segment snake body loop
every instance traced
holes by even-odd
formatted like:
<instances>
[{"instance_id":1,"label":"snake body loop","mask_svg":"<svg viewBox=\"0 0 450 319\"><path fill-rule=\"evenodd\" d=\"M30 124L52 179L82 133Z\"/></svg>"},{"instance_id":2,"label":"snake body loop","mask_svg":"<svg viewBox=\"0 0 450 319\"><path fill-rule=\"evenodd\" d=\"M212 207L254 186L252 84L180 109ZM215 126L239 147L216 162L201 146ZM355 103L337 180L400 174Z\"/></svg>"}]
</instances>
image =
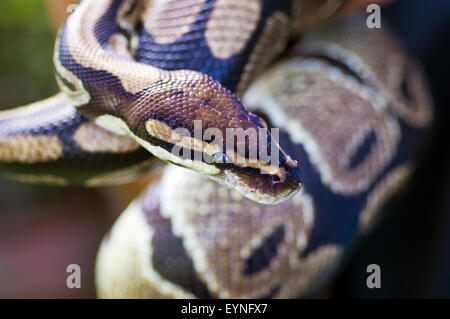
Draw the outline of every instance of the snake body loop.
<instances>
[{"instance_id":1,"label":"snake body loop","mask_svg":"<svg viewBox=\"0 0 450 319\"><path fill-rule=\"evenodd\" d=\"M256 201L267 203L277 203L293 195L300 187L301 178L298 164L277 144L276 150L280 165L262 160L259 152L250 156L252 144L246 139L242 151L237 150L237 146L226 143L229 130L252 130L260 132L257 143L260 148L269 148L276 142L257 117L249 113L230 90L237 86L236 80L249 60L257 38L261 36L270 19L276 16L283 17L287 25L289 18L283 11L291 1L250 1L248 5L218 1L182 1L172 5L142 1L132 7L129 2L111 0L103 2L84 0L69 18L60 32L56 49L55 63L60 85L78 104L77 109L84 115L104 128L115 133L129 135L148 151L160 159L190 168L213 177ZM143 42L148 38L146 45L159 52L164 52L164 47L175 42L187 52L174 60L179 60L178 64L164 63L165 68L157 67L151 53L142 63L111 52L112 42L121 30L122 12L132 15L129 10L139 10L135 23L141 22L141 30L136 30ZM183 29L187 34L172 35L171 17L180 14L187 8L191 10L181 18L191 21L192 25ZM211 129L220 132L225 137L221 143L208 142L195 135L195 121L201 122L201 137ZM187 130L192 138L183 138L183 145L193 154L187 158L173 152L174 147L182 142L176 133L178 128ZM285 45L285 34L275 44L279 52ZM223 22L233 27L225 33L216 25ZM196 57L196 52L209 52L210 56ZM290 32L286 30L273 29L271 37L282 31ZM228 158L226 165L214 158ZM227 72L218 72L220 63ZM191 64L192 60L202 61L202 64ZM247 20L241 31L242 18ZM138 43L137 54L142 54ZM197 44L195 50L188 48ZM170 52L176 55L175 49Z\"/></svg>"},{"instance_id":2,"label":"snake body loop","mask_svg":"<svg viewBox=\"0 0 450 319\"><path fill-rule=\"evenodd\" d=\"M141 0L82 0L59 32L55 48L54 64L61 93L47 100L0 113L0 169L5 175L27 182L95 186L127 182L151 170L162 160L176 164L167 166L161 178L129 206L103 241L97 258L96 281L99 297L192 298L289 298L309 295L331 278L359 237L373 228L384 205L405 186L417 163L417 153L423 145L432 120L431 100L420 68L386 27L380 30L367 28L364 17L354 17L308 31L311 27L333 15L344 1L272 0ZM195 121L201 121L201 136L212 127L226 135L226 129L260 129L263 133L253 144L246 140L242 151L195 137ZM250 154L249 150L255 143L259 148L273 146L279 154L279 165ZM189 158L173 153L174 146L188 148ZM305 35L286 52L287 45L306 30ZM279 138L274 139L270 133L272 128L280 128ZM180 127L188 130L187 136L176 135ZM285 58L273 64L283 51Z\"/></svg>"}]
</instances>

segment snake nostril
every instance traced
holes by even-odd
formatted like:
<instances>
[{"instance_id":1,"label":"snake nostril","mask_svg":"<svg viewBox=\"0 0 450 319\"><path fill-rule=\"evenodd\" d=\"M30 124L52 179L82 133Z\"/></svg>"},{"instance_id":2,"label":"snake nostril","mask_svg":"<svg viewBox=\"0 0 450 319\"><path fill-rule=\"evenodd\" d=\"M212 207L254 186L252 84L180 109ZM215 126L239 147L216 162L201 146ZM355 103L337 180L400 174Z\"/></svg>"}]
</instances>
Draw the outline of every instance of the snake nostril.
<instances>
[{"instance_id":1,"label":"snake nostril","mask_svg":"<svg viewBox=\"0 0 450 319\"><path fill-rule=\"evenodd\" d=\"M273 176L272 177L272 183L275 184L281 182L281 178L279 176L275 175Z\"/></svg>"}]
</instances>

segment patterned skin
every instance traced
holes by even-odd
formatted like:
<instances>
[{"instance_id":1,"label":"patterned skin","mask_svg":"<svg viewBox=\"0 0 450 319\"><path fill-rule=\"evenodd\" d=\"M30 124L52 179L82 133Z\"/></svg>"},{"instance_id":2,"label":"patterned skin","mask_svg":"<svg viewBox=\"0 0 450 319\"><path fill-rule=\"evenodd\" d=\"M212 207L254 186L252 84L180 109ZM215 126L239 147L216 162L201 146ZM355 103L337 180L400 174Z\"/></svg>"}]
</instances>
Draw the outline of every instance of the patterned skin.
<instances>
[{"instance_id":1,"label":"patterned skin","mask_svg":"<svg viewBox=\"0 0 450 319\"><path fill-rule=\"evenodd\" d=\"M79 152L78 145L73 148L73 136L60 137L58 132L76 132L79 119L89 118L110 131L123 135L125 131L148 150L161 159L198 170L209 175L259 202L275 203L293 195L300 187L300 171L297 163L277 145L281 167L258 158L248 158L250 144L246 141L242 152L236 152L236 146L231 148L224 143L220 148L210 144L194 149L192 153L201 153L201 160L181 159L170 152L179 140L171 140L173 128L183 127L192 131L194 120L202 120L202 134L210 127L218 128L224 134L227 129L261 129L265 133L257 144L268 149L275 143L259 119L247 112L228 88L242 92L250 80L262 70L284 47L290 34L288 13L291 5L289 1L277 3L256 1L248 6L227 2L214 4L214 1L181 2L161 4L145 1L110 1L102 4L84 0L60 32L55 51L55 63L57 79L63 92L71 98L63 127L49 131L53 139L64 147L66 157L72 157L70 152ZM105 183L128 181L156 163L140 150L139 159L127 161L134 168L126 170L126 175L112 169L70 174L58 169L54 158L48 158L41 174L29 174L36 169L9 157L7 150L3 159L5 170L24 181L72 184L100 185L104 176ZM216 24L229 23L228 12L236 12L235 19L241 19L243 10L251 16L244 38L240 29L223 33ZM136 159L135 155L122 149L114 154L100 150L99 153L107 155L101 162L112 168L116 165L123 167L126 162L123 157ZM93 168L88 151L70 167L72 172L83 171L85 161ZM172 10L183 17L174 29L171 25ZM163 61L160 56L154 58L148 47L165 53ZM76 34L79 25L92 32ZM213 63L204 64L205 58L198 55L207 51L211 53L205 59ZM161 25L145 25L148 20L157 20ZM185 31L185 36L174 37L179 28ZM225 157L232 160L225 167L220 159ZM41 107L55 107L51 99ZM45 130L47 123L36 123L40 130ZM262 49L269 44L277 43L270 51ZM166 34L172 34L174 43L168 43ZM20 141L10 140L9 143L20 147ZM33 137L35 131L28 131L27 140ZM198 141L194 138L186 143L196 145ZM198 70L205 73L186 71L178 68ZM244 163L234 160L244 157ZM139 44L133 45L137 36ZM36 136L36 146L41 136ZM233 20L230 24L241 25ZM202 8L198 13L194 7ZM73 113L73 106L79 107ZM123 174L123 178L113 177Z\"/></svg>"},{"instance_id":2,"label":"patterned skin","mask_svg":"<svg viewBox=\"0 0 450 319\"><path fill-rule=\"evenodd\" d=\"M381 206L404 185L414 166L413 159L432 117L431 102L419 68L386 30L368 30L363 20L350 20L311 32L292 51L294 57L261 74L295 35L332 15L344 1L288 0L284 1L184 0L173 1L83 0L60 31L55 52L55 68L62 93L48 100L19 109L0 113L0 169L21 180L59 184L80 183L93 186L130 180L151 168L157 161L148 151L162 159L193 169L189 171L173 166L167 169L161 181L130 206L104 241L97 260L97 284L100 297L296 297L308 294L329 278L359 234L374 226ZM283 128L279 145L281 166L274 169L258 158L253 166L240 167L181 160L170 152L172 146L184 142L171 134L181 126L192 132L196 118L203 121L202 133L209 127L262 128L266 133L262 139L272 141L268 128ZM210 157L216 155L214 146L200 143L198 150ZM208 180L205 175L214 177L235 191ZM237 151L225 148L225 154L234 160ZM300 193L300 169L303 171L303 189ZM261 206L255 200L261 202L279 205ZM247 90L250 83L261 73L257 81ZM86 167L84 176L75 173ZM199 146L190 139L186 145Z\"/></svg>"},{"instance_id":3,"label":"patterned skin","mask_svg":"<svg viewBox=\"0 0 450 319\"><path fill-rule=\"evenodd\" d=\"M254 46L255 39L259 38L267 19L288 9L290 1L251 1L245 4L240 4L233 1L178 1L174 2L132 1L109 1L103 2L84 0L69 18L60 32L55 53L55 63L60 86L75 102L79 111L102 127L119 134L128 134L155 156L166 161L193 169L208 175L254 200L263 203L276 203L284 200L299 190L301 183L300 171L297 163L278 145L275 151L280 155L276 159L280 164L263 160L259 153L252 157L250 139L244 140L243 152L239 152L236 145L229 145L224 137L221 145L201 139L211 128L227 136L227 130L246 130L263 131L258 137L257 146L267 145L266 153L275 142L260 120L245 109L239 100L229 89L234 89ZM122 47L130 41L121 41L119 33L128 30L130 38L136 32L140 42L133 53L146 64L129 58L126 53L120 55L111 53L113 46L116 52L125 52L129 48ZM173 152L174 146L182 144L192 154L186 158ZM181 128L187 129L191 136L181 143L179 136L172 133ZM194 130L196 120L201 122L201 137L196 136ZM142 48L150 48L165 55L164 62L151 51ZM224 23L242 27L223 29L220 24ZM210 52L211 56L197 57L198 53ZM246 17L246 23L241 23L242 17ZM147 59L139 58L143 53ZM227 158L225 166L222 158Z\"/></svg>"},{"instance_id":4,"label":"patterned skin","mask_svg":"<svg viewBox=\"0 0 450 319\"><path fill-rule=\"evenodd\" d=\"M150 186L146 193L130 205L103 241L97 260L97 289L100 297L111 298L133 297L147 298L294 298L311 295L328 282L354 246L358 238L372 229L380 218L381 208L406 186L416 164L416 156L426 140L432 117L432 106L420 69L388 31L366 29L364 18L353 18L316 30L293 48L291 56L271 68L254 82L243 97L243 103L253 112L266 115L269 126L282 127L281 142L302 164L304 180L302 191L279 205L261 206L199 175L180 168L168 167L159 183ZM360 44L361 39L372 44L368 47ZM391 81L376 81L384 77Z\"/></svg>"},{"instance_id":5,"label":"patterned skin","mask_svg":"<svg viewBox=\"0 0 450 319\"><path fill-rule=\"evenodd\" d=\"M131 138L115 135L101 128L90 122L78 112L71 101L64 94L60 93L54 97L20 108L9 111L0 112L0 170L7 176L23 182L62 185L74 185L95 186L120 184L132 181L159 165L158 161Z\"/></svg>"}]
</instances>

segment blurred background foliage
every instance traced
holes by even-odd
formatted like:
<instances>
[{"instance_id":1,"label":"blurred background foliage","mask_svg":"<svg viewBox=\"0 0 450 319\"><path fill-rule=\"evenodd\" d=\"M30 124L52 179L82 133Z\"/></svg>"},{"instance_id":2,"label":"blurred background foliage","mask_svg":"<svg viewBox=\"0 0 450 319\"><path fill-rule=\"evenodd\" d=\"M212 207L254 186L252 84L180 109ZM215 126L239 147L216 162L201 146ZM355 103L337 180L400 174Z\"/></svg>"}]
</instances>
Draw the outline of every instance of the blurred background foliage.
<instances>
[{"instance_id":1,"label":"blurred background foliage","mask_svg":"<svg viewBox=\"0 0 450 319\"><path fill-rule=\"evenodd\" d=\"M0 298L95 298L94 269L96 254L102 238L117 217L148 181L144 179L140 182L119 187L88 189L73 187L58 187L23 184L0 177ZM63 22L67 6L76 0L0 0L0 109L6 109L34 102L48 97L58 92L53 70L53 50L57 28ZM66 266L73 263L80 265L82 270L82 289L67 289L66 284Z\"/></svg>"},{"instance_id":2,"label":"blurred background foliage","mask_svg":"<svg viewBox=\"0 0 450 319\"><path fill-rule=\"evenodd\" d=\"M55 38L53 29L49 20L44 2L40 0L0 0L0 109L6 109L33 102L50 96L58 91L53 71L52 57ZM6 206L21 205L25 202L40 199L60 191L57 187L43 187L31 185L25 185L5 180L0 177L0 205Z\"/></svg>"},{"instance_id":3,"label":"blurred background foliage","mask_svg":"<svg viewBox=\"0 0 450 319\"><path fill-rule=\"evenodd\" d=\"M64 188L23 184L0 177L0 298L95 298L94 267L96 252L102 238L132 195L115 194L116 189L85 189L70 187ZM54 76L52 60L56 29L55 21L60 21L65 12L64 8L70 0L0 0L0 109L6 109L34 102L55 94L58 90ZM80 264L82 271L82 289L67 289L66 284L66 266L73 263ZM49 15L54 10L61 16Z\"/></svg>"},{"instance_id":4,"label":"blurred background foliage","mask_svg":"<svg viewBox=\"0 0 450 319\"><path fill-rule=\"evenodd\" d=\"M57 92L57 86L54 78L52 61L54 41L54 33L48 19L44 3L40 0L0 0L0 39L1 43L0 58L0 72L1 108L7 108L45 98Z\"/></svg>"}]
</instances>

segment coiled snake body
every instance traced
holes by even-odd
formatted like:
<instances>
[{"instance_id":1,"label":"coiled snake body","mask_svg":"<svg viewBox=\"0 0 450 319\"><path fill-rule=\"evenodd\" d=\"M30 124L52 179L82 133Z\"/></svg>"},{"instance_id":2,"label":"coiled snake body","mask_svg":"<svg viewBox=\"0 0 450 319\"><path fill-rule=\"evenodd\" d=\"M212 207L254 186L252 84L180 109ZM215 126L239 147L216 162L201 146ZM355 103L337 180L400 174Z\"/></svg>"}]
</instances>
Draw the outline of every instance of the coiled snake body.
<instances>
[{"instance_id":1,"label":"coiled snake body","mask_svg":"<svg viewBox=\"0 0 450 319\"><path fill-rule=\"evenodd\" d=\"M161 179L129 206L103 241L97 260L97 288L100 297L207 297L236 298L297 297L307 294L329 278L360 233L370 229L380 208L407 180L413 170L415 154L432 119L431 103L420 69L386 29L367 29L364 18L357 17L306 32L302 40L291 47L283 61L265 70L299 34L331 16L344 1L198 0L163 1L109 0L102 1L82 0L60 31L55 48L54 65L61 93L47 100L17 109L0 112L0 169L6 175L23 181L96 186L130 181L158 165L158 158L176 164L166 168ZM252 142L246 138L243 150L195 138L195 121L201 121L202 136L212 127L225 134L226 129L260 129L256 143L261 148L276 149L278 165L251 154ZM176 146L182 146L191 154L188 158L172 153ZM281 128L279 139L274 139L268 130L273 127ZM176 132L180 127L191 133L183 137Z\"/></svg>"}]
</instances>

